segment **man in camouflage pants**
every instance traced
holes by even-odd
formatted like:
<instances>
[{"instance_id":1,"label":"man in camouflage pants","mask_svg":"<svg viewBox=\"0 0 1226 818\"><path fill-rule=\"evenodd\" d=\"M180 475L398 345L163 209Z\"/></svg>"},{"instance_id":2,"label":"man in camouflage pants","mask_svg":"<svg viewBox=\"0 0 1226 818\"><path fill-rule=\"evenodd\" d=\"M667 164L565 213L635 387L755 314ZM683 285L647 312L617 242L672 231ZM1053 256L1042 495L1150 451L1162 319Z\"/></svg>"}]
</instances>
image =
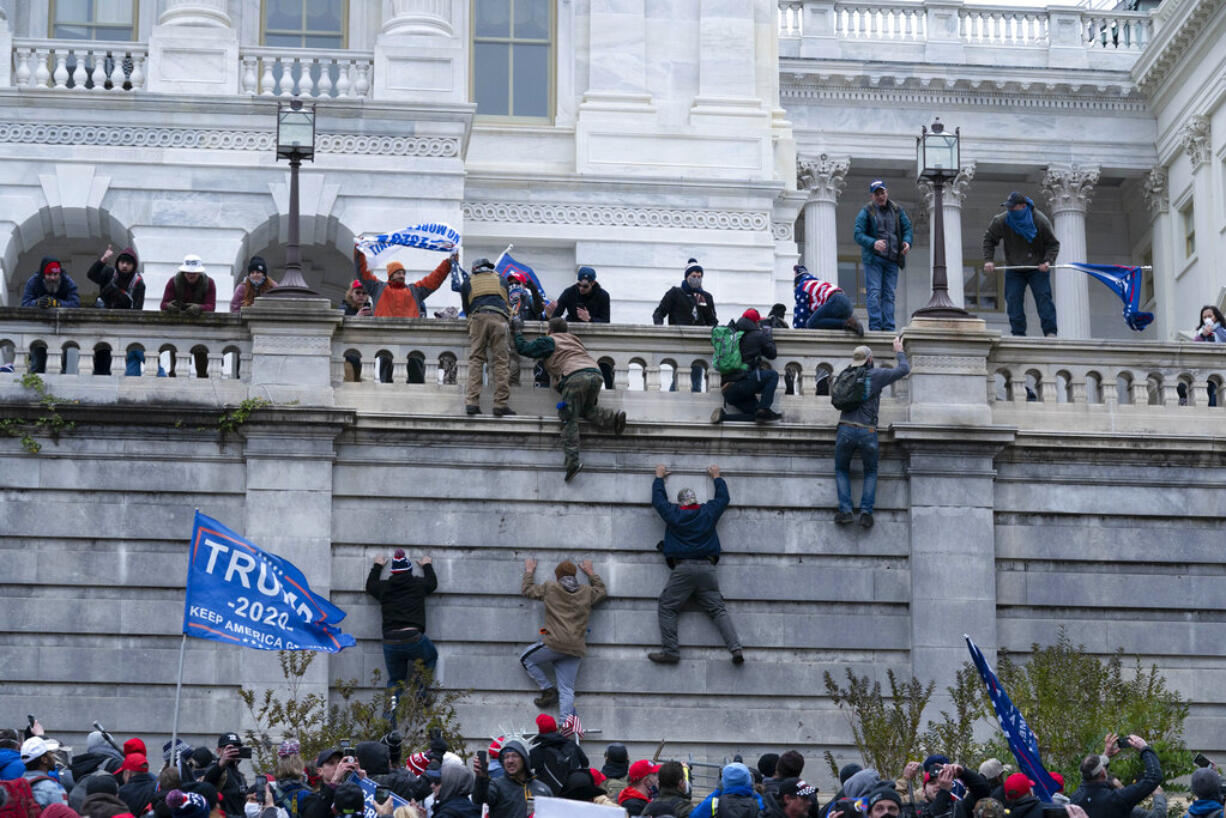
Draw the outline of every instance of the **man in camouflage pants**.
<instances>
[{"instance_id":1,"label":"man in camouflage pants","mask_svg":"<svg viewBox=\"0 0 1226 818\"><path fill-rule=\"evenodd\" d=\"M601 429L610 429L620 435L626 426L625 411L614 412L596 405L605 380L597 363L588 353L579 338L568 331L568 325L564 318L552 318L548 323L548 334L529 343L523 337L523 321L517 317L512 322L516 350L521 355L542 360L554 384L562 394L562 400L558 405L559 418L563 421L562 439L565 456L565 479L568 483L583 467L579 452L578 420L582 419L591 422Z\"/></svg>"}]
</instances>

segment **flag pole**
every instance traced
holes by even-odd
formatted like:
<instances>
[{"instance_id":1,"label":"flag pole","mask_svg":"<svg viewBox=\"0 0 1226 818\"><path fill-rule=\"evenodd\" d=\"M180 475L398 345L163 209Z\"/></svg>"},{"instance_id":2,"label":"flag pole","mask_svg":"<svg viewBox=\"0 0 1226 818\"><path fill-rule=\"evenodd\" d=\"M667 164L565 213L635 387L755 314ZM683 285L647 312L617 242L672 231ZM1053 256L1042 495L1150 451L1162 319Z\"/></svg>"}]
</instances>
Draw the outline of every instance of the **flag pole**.
<instances>
[{"instance_id":1,"label":"flag pole","mask_svg":"<svg viewBox=\"0 0 1226 818\"><path fill-rule=\"evenodd\" d=\"M513 244L508 244L505 250L499 256L495 263L496 268L500 265L503 259L511 250L513 248Z\"/></svg>"},{"instance_id":2,"label":"flag pole","mask_svg":"<svg viewBox=\"0 0 1226 818\"><path fill-rule=\"evenodd\" d=\"M183 632L180 647L178 669L172 725L172 736L170 745L172 758L174 758L178 736L178 731L181 691L183 678L185 651L187 639L187 634Z\"/></svg>"}]
</instances>

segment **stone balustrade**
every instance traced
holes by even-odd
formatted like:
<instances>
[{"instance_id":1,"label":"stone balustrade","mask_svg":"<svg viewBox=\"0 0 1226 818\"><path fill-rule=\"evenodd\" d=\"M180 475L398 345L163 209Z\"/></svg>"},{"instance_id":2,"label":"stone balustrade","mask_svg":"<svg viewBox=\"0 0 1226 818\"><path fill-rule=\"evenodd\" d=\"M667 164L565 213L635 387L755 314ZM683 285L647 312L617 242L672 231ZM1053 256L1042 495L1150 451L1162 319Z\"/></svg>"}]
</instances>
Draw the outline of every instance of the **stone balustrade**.
<instances>
[{"instance_id":1,"label":"stone balustrade","mask_svg":"<svg viewBox=\"0 0 1226 818\"><path fill-rule=\"evenodd\" d=\"M144 88L148 50L145 44L31 39L13 39L13 85L22 88L47 88L59 90L140 91Z\"/></svg>"},{"instance_id":2,"label":"stone balustrade","mask_svg":"<svg viewBox=\"0 0 1226 818\"><path fill-rule=\"evenodd\" d=\"M1147 13L1069 8L1025 9L1007 5L952 5L938 2L908 3L895 0L780 0L777 14L782 57L819 54L823 57L857 59L870 57L863 45L891 44L889 51L872 50L871 59L889 61L920 59L925 55L924 46L933 43L962 47L960 62L990 65L1002 61L1000 49L1009 48L1009 65L1042 67L1064 63L1047 59L1049 51L1071 47L1120 55L1116 57L1097 56L1105 68L1127 70L1152 36L1152 23ZM810 41L815 48L804 47Z\"/></svg>"},{"instance_id":3,"label":"stone balustrade","mask_svg":"<svg viewBox=\"0 0 1226 818\"><path fill-rule=\"evenodd\" d=\"M321 50L251 47L240 50L241 69L240 73L241 93L274 96L326 97L363 99L371 96L373 53L349 51L339 53Z\"/></svg>"}]
</instances>

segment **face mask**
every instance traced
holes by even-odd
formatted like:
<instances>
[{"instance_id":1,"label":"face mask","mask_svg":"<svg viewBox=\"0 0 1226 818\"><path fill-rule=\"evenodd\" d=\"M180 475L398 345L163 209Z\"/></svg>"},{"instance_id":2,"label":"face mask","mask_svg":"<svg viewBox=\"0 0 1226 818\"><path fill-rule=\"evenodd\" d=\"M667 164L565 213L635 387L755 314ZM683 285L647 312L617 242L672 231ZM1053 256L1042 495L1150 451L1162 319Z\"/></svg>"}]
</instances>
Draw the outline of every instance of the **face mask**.
<instances>
[{"instance_id":1,"label":"face mask","mask_svg":"<svg viewBox=\"0 0 1226 818\"><path fill-rule=\"evenodd\" d=\"M692 275L687 278L687 280L692 289L701 289L702 281L702 275Z\"/></svg>"}]
</instances>

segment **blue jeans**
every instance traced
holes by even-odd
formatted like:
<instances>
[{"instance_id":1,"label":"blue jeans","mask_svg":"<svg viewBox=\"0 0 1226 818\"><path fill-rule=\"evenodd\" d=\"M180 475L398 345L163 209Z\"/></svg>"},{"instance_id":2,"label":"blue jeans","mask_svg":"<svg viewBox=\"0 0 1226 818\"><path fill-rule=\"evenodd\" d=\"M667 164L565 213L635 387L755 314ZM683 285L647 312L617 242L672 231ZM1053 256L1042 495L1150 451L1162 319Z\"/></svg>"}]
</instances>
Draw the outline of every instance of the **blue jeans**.
<instances>
[{"instance_id":1,"label":"blue jeans","mask_svg":"<svg viewBox=\"0 0 1226 818\"><path fill-rule=\"evenodd\" d=\"M770 409L779 379L778 371L757 369L741 379L730 384L723 392L723 399L726 405L730 405L741 411L734 413L725 413L723 420L734 421L755 421L757 409Z\"/></svg>"},{"instance_id":2,"label":"blue jeans","mask_svg":"<svg viewBox=\"0 0 1226 818\"><path fill-rule=\"evenodd\" d=\"M691 365L691 392L698 393L702 391L703 374L703 367L697 363ZM669 392L674 392L678 391L677 386L679 378L679 366L674 372L673 380L670 386Z\"/></svg>"},{"instance_id":3,"label":"blue jeans","mask_svg":"<svg viewBox=\"0 0 1226 818\"><path fill-rule=\"evenodd\" d=\"M813 312L804 326L810 329L843 329L846 321L852 314L853 308L850 299L842 292L835 292L827 299L826 303Z\"/></svg>"},{"instance_id":4,"label":"blue jeans","mask_svg":"<svg viewBox=\"0 0 1226 818\"><path fill-rule=\"evenodd\" d=\"M895 327L895 301L894 296L899 274L899 264L874 255L865 265L866 301L870 330L894 331Z\"/></svg>"},{"instance_id":5,"label":"blue jeans","mask_svg":"<svg viewBox=\"0 0 1226 818\"><path fill-rule=\"evenodd\" d=\"M1036 306L1044 335L1057 333L1057 318L1052 296L1050 272L1033 271L1014 271L1010 270L1005 272L1005 296L1011 331L1014 336L1025 336L1027 331L1027 322L1024 306L1025 289L1029 284Z\"/></svg>"},{"instance_id":6,"label":"blue jeans","mask_svg":"<svg viewBox=\"0 0 1226 818\"><path fill-rule=\"evenodd\" d=\"M388 673L387 688L394 688L401 685L409 687L408 681L411 675L415 675L414 662L420 659L427 670L433 672L438 658L437 650L428 637L422 634L415 643L398 642L394 643L383 642L383 651ZM416 684L418 695L424 695L425 684Z\"/></svg>"},{"instance_id":7,"label":"blue jeans","mask_svg":"<svg viewBox=\"0 0 1226 818\"><path fill-rule=\"evenodd\" d=\"M860 506L861 513L872 515L874 507L877 482L878 458L878 439L875 431L839 424L837 432L835 451L835 473L839 512L851 513L853 507L851 496L850 471L852 456L859 451L864 473L863 488Z\"/></svg>"}]
</instances>

